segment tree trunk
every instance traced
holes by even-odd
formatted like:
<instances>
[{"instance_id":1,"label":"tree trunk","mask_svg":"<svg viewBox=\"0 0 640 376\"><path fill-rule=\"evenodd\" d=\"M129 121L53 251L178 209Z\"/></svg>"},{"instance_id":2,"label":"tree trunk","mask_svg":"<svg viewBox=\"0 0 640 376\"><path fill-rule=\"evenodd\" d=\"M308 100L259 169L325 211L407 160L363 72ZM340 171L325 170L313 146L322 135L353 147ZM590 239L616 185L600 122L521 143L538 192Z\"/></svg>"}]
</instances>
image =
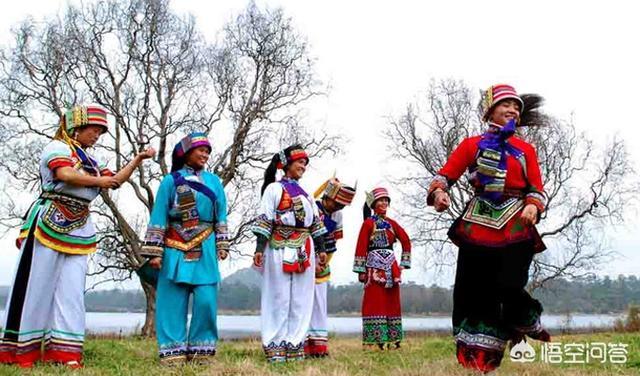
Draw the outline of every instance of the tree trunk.
<instances>
[{"instance_id":1,"label":"tree trunk","mask_svg":"<svg viewBox=\"0 0 640 376\"><path fill-rule=\"evenodd\" d=\"M145 294L146 300L146 311L145 322L141 330L141 334L146 337L155 337L156 335L155 317L156 307L156 289L151 285L144 282L141 282L142 287Z\"/></svg>"}]
</instances>

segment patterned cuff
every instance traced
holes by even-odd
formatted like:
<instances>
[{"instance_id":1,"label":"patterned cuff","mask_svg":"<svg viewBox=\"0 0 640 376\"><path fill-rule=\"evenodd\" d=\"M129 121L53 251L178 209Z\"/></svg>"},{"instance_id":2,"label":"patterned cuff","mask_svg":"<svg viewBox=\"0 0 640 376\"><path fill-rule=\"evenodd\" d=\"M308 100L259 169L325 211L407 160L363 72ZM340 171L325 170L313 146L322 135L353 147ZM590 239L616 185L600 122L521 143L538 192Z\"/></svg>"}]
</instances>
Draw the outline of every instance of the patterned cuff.
<instances>
[{"instance_id":1,"label":"patterned cuff","mask_svg":"<svg viewBox=\"0 0 640 376\"><path fill-rule=\"evenodd\" d=\"M250 230L257 235L262 235L268 239L271 237L273 226L273 222L267 218L267 217L264 213L256 218Z\"/></svg>"},{"instance_id":2,"label":"patterned cuff","mask_svg":"<svg viewBox=\"0 0 640 376\"><path fill-rule=\"evenodd\" d=\"M429 187L428 191L427 200L427 205L432 206L434 203L435 197L434 192L439 189L446 192L449 186L448 184L448 180L445 176L441 175L436 175L432 180Z\"/></svg>"},{"instance_id":3,"label":"patterned cuff","mask_svg":"<svg viewBox=\"0 0 640 376\"><path fill-rule=\"evenodd\" d=\"M215 234L216 250L223 250L228 252L230 248L230 236L228 230L227 223L221 222L216 225L215 231L216 235Z\"/></svg>"},{"instance_id":4,"label":"patterned cuff","mask_svg":"<svg viewBox=\"0 0 640 376\"><path fill-rule=\"evenodd\" d=\"M165 228L158 227L154 226L149 226L145 236L145 240L140 252L140 256L151 258L158 257L162 257L164 249Z\"/></svg>"},{"instance_id":5,"label":"patterned cuff","mask_svg":"<svg viewBox=\"0 0 640 376\"><path fill-rule=\"evenodd\" d=\"M525 206L531 204L535 205L536 206L538 210L538 214L540 214L545 210L547 201L545 195L539 192L535 191L534 192L530 192L526 194L525 201Z\"/></svg>"},{"instance_id":6,"label":"patterned cuff","mask_svg":"<svg viewBox=\"0 0 640 376\"><path fill-rule=\"evenodd\" d=\"M316 239L327 233L327 230L325 226L324 227L324 222L317 216L315 216L312 224L310 230L312 238Z\"/></svg>"},{"instance_id":7,"label":"patterned cuff","mask_svg":"<svg viewBox=\"0 0 640 376\"><path fill-rule=\"evenodd\" d=\"M354 261L353 270L354 272L358 273L362 273L366 272L366 257L362 256L356 256Z\"/></svg>"},{"instance_id":8,"label":"patterned cuff","mask_svg":"<svg viewBox=\"0 0 640 376\"><path fill-rule=\"evenodd\" d=\"M407 252L402 252L401 256L401 260L400 265L401 266L406 269L410 269L411 267L411 253Z\"/></svg>"}]
</instances>

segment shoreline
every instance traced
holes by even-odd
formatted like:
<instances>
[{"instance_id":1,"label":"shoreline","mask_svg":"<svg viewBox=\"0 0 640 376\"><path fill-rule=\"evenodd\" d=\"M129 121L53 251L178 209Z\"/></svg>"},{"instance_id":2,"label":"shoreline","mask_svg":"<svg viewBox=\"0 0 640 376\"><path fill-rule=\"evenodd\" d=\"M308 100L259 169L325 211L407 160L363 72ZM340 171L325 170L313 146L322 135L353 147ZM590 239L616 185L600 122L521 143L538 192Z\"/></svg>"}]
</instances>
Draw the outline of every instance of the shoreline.
<instances>
[{"instance_id":1,"label":"shoreline","mask_svg":"<svg viewBox=\"0 0 640 376\"><path fill-rule=\"evenodd\" d=\"M547 329L552 336L578 335L582 335L606 333L618 333L622 334L628 332L617 332L613 326L603 326L601 327L577 328L570 329L556 328ZM226 331L222 330L219 340L228 342L249 341L260 341L260 333L233 331ZM408 338L415 338L432 337L443 338L452 336L450 329L428 329L424 330L412 330L404 331L404 336ZM95 333L90 331L86 331L86 338L91 339L114 339L123 340L135 338L145 338L139 333L128 333L104 332ZM330 332L329 338L352 339L361 338L360 332L346 333L336 333Z\"/></svg>"}]
</instances>

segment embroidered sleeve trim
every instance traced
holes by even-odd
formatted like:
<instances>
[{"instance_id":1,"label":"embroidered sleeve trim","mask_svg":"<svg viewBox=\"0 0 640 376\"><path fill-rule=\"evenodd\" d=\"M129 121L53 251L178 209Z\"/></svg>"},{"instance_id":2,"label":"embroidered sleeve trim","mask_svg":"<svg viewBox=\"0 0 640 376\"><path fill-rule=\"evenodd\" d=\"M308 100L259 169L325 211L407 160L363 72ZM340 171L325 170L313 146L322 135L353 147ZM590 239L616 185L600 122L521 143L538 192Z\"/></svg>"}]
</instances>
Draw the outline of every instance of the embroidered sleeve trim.
<instances>
[{"instance_id":1,"label":"embroidered sleeve trim","mask_svg":"<svg viewBox=\"0 0 640 376\"><path fill-rule=\"evenodd\" d=\"M318 216L314 216L314 220L310 228L311 236L314 238L318 238L326 234L327 230L323 222Z\"/></svg>"},{"instance_id":2,"label":"embroidered sleeve trim","mask_svg":"<svg viewBox=\"0 0 640 376\"><path fill-rule=\"evenodd\" d=\"M400 265L401 266L406 269L410 269L411 267L411 253L409 252L402 252L401 256L401 260Z\"/></svg>"},{"instance_id":3,"label":"embroidered sleeve trim","mask_svg":"<svg viewBox=\"0 0 640 376\"><path fill-rule=\"evenodd\" d=\"M164 249L165 241L165 235L166 229L164 228L153 226L149 226L145 236L145 240L140 252L141 256L146 257L162 257Z\"/></svg>"},{"instance_id":4,"label":"embroidered sleeve trim","mask_svg":"<svg viewBox=\"0 0 640 376\"><path fill-rule=\"evenodd\" d=\"M542 194L538 192L528 192L525 198L525 206L529 204L532 204L536 206L538 210L538 213L542 213L546 208L546 197Z\"/></svg>"},{"instance_id":5,"label":"embroidered sleeve trim","mask_svg":"<svg viewBox=\"0 0 640 376\"><path fill-rule=\"evenodd\" d=\"M228 231L228 227L226 223L221 222L216 225L215 234L216 232L216 250L224 250L228 252L230 248L230 236Z\"/></svg>"},{"instance_id":6,"label":"embroidered sleeve trim","mask_svg":"<svg viewBox=\"0 0 640 376\"><path fill-rule=\"evenodd\" d=\"M362 273L366 272L366 257L360 256L356 256L354 260L353 271L357 273Z\"/></svg>"},{"instance_id":7,"label":"embroidered sleeve trim","mask_svg":"<svg viewBox=\"0 0 640 376\"><path fill-rule=\"evenodd\" d=\"M264 213L256 218L251 228L251 230L254 234L261 235L265 236L266 238L270 238L273 230L273 222L267 218L267 217Z\"/></svg>"},{"instance_id":8,"label":"embroidered sleeve trim","mask_svg":"<svg viewBox=\"0 0 640 376\"><path fill-rule=\"evenodd\" d=\"M47 166L52 171L56 169L56 168L65 167L74 167L75 165L74 161L71 158L67 157L56 157L48 161Z\"/></svg>"}]
</instances>

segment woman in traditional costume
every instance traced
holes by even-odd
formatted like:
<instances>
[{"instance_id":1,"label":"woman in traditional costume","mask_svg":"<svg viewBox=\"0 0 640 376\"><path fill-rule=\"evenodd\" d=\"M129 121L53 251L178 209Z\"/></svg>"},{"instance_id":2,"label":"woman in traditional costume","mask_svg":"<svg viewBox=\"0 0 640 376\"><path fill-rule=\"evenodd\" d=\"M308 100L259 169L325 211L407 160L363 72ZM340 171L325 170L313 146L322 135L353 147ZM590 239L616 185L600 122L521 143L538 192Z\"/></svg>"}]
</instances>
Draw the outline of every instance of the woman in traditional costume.
<instances>
[{"instance_id":1,"label":"woman in traditional costume","mask_svg":"<svg viewBox=\"0 0 640 376\"><path fill-rule=\"evenodd\" d=\"M292 145L274 155L270 164L265 171L261 203L252 230L257 235L257 244L253 264L262 271L263 277L261 295L261 332L263 348L268 362L278 362L304 359L304 343L310 323L313 308L316 255L322 267L326 264L327 255L324 250L324 241L323 236L327 231L318 214L317 208L312 198L299 184L299 180L305 172L309 159L301 145ZM280 181L275 181L277 168L284 171L284 176Z\"/></svg>"},{"instance_id":2,"label":"woman in traditional costume","mask_svg":"<svg viewBox=\"0 0 640 376\"><path fill-rule=\"evenodd\" d=\"M227 206L225 193L219 177L205 169L212 147L204 133L192 133L181 140L173 149L171 173L164 177L158 189L141 254L149 259L149 266L160 270L157 282L156 309L156 331L161 365L170 365L192 361L203 363L211 361L216 352L217 333L217 291L220 280L218 261L228 258L229 236L227 226ZM193 298L191 323L187 334L189 296Z\"/></svg>"},{"instance_id":3,"label":"woman in traditional costume","mask_svg":"<svg viewBox=\"0 0 640 376\"><path fill-rule=\"evenodd\" d=\"M53 141L46 146L41 155L39 168L42 192L26 214L24 223L16 243L21 251L15 276L8 296L0 345L0 363L15 363L22 367L30 367L38 360L63 364L75 368L82 366L82 353L85 331L85 317L84 294L88 255L96 251L96 231L90 216L89 204L100 194L101 189L117 189L145 159L150 158L156 153L152 148L136 155L121 171L115 174L87 152L108 129L107 111L100 105L74 106L65 112ZM40 350L44 341L44 355Z\"/></svg>"},{"instance_id":4,"label":"woman in traditional costume","mask_svg":"<svg viewBox=\"0 0 640 376\"><path fill-rule=\"evenodd\" d=\"M323 357L328 356L328 324L327 301L327 291L330 278L330 270L329 263L333 255L337 250L337 241L343 238L343 223L342 209L346 206L350 205L355 194L355 189L344 184L334 177L328 180L315 192L314 197L318 198L315 202L318 209L319 215L327 230L324 239L327 256L326 266L316 265L315 292L314 296L313 309L310 326L305 345L305 355L315 357Z\"/></svg>"},{"instance_id":5,"label":"woman in traditional costume","mask_svg":"<svg viewBox=\"0 0 640 376\"><path fill-rule=\"evenodd\" d=\"M377 345L381 350L385 348L399 348L403 337L400 295L401 270L411 268L411 243L406 231L395 221L387 216L387 210L390 203L390 196L385 188L378 187L366 193L366 203L364 209L364 219L357 242L353 271L357 273L359 281L365 284L362 305L363 335L363 345L368 346ZM397 262L392 246L397 239L401 242L402 250L400 263Z\"/></svg>"},{"instance_id":6,"label":"woman in traditional costume","mask_svg":"<svg viewBox=\"0 0 640 376\"><path fill-rule=\"evenodd\" d=\"M465 139L452 153L430 185L427 202L438 211L446 210L451 202L447 191L465 171L469 171L470 183L476 192L462 215L452 225L448 234L453 243L459 247L454 293L453 330L457 345L457 359L463 366L485 372L491 371L499 366L508 341L519 342L525 336L549 342L550 337L540 324L542 305L525 291L529 268L535 253L543 251L545 247L534 225L538 222L546 204L542 180L535 150L532 145L513 135L517 126L539 125L542 116L537 111L543 99L536 95L518 95L513 87L506 85L495 85L486 90L482 103L483 119L486 123L486 133Z\"/></svg>"}]
</instances>

